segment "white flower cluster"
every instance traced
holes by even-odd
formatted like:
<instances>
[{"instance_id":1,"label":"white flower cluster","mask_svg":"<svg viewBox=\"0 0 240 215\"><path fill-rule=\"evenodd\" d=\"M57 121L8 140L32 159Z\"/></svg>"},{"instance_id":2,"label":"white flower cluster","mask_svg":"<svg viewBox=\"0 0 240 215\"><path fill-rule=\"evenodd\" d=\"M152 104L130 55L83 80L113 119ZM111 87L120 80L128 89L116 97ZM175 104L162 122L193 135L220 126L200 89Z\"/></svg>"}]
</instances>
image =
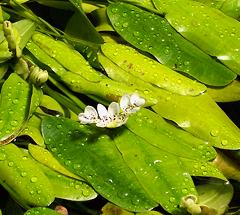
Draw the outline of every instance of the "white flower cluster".
<instances>
[{"instance_id":1,"label":"white flower cluster","mask_svg":"<svg viewBox=\"0 0 240 215\"><path fill-rule=\"evenodd\" d=\"M137 93L135 93L131 95L126 94L122 97L120 101L120 106L117 102L112 102L109 106L107 110L105 106L101 105L103 104L98 104L97 107L97 111L94 107L90 106L86 106L84 113L80 113L78 116L79 119L82 124L90 124L94 123L98 127L102 127L113 128L118 127L126 123L129 116L130 115L138 111L145 103L145 99L141 98Z\"/></svg>"}]
</instances>

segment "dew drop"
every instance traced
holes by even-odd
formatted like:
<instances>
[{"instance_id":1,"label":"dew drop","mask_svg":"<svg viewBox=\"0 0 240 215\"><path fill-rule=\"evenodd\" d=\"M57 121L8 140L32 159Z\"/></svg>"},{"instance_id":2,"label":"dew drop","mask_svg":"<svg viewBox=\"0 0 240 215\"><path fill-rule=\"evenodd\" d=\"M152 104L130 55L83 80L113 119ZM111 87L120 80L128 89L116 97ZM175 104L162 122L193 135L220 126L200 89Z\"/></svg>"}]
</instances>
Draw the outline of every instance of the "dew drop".
<instances>
[{"instance_id":1,"label":"dew drop","mask_svg":"<svg viewBox=\"0 0 240 215\"><path fill-rule=\"evenodd\" d=\"M28 174L25 172L21 172L20 176L21 175L23 177L24 177Z\"/></svg>"},{"instance_id":2,"label":"dew drop","mask_svg":"<svg viewBox=\"0 0 240 215\"><path fill-rule=\"evenodd\" d=\"M38 178L37 180L37 177L33 177L29 180L33 183L37 182Z\"/></svg>"},{"instance_id":3,"label":"dew drop","mask_svg":"<svg viewBox=\"0 0 240 215\"><path fill-rule=\"evenodd\" d=\"M210 132L211 136L216 137L219 135L219 131L217 130L213 130Z\"/></svg>"},{"instance_id":4,"label":"dew drop","mask_svg":"<svg viewBox=\"0 0 240 215\"><path fill-rule=\"evenodd\" d=\"M8 165L10 167L12 167L14 164L14 162L9 162Z\"/></svg>"},{"instance_id":5,"label":"dew drop","mask_svg":"<svg viewBox=\"0 0 240 215\"><path fill-rule=\"evenodd\" d=\"M170 197L169 201L172 203L174 203L176 199L174 197Z\"/></svg>"},{"instance_id":6,"label":"dew drop","mask_svg":"<svg viewBox=\"0 0 240 215\"><path fill-rule=\"evenodd\" d=\"M1 152L0 155L0 161L2 161L6 159L6 154Z\"/></svg>"},{"instance_id":7,"label":"dew drop","mask_svg":"<svg viewBox=\"0 0 240 215\"><path fill-rule=\"evenodd\" d=\"M221 143L224 147L225 146L228 144L228 141L226 140L222 140Z\"/></svg>"}]
</instances>

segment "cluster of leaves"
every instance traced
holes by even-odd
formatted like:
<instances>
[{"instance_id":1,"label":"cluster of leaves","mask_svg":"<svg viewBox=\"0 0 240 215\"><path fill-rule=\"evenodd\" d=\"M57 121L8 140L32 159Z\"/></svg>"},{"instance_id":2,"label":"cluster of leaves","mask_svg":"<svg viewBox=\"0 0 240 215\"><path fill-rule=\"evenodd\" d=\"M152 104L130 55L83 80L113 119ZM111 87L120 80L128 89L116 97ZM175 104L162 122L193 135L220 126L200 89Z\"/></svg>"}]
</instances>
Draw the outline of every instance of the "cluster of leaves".
<instances>
[{"instance_id":1,"label":"cluster of leaves","mask_svg":"<svg viewBox=\"0 0 240 215\"><path fill-rule=\"evenodd\" d=\"M215 102L232 102L240 100L240 84L236 76L240 74L240 39L239 6L236 1L152 0L99 1L63 0L13 0L0 2L0 84L1 88L0 107L0 174L1 194L0 214L24 214L28 215L41 214L97 214L101 213L106 215L117 214L183 214L204 215L239 214L240 202L233 197L238 194L240 177L239 161L240 137L239 129ZM108 110L102 105L110 105ZM98 127L86 123L96 123ZM98 106L97 112L92 106Z\"/></svg>"}]
</instances>

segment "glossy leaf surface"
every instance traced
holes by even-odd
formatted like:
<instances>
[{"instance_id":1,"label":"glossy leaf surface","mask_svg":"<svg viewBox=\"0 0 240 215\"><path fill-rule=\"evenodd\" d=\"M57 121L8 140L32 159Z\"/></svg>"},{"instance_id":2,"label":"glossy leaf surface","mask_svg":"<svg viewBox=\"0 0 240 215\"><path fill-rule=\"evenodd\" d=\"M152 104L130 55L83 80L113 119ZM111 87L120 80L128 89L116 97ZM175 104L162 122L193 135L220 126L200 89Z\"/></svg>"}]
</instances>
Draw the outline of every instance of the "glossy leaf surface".
<instances>
[{"instance_id":1,"label":"glossy leaf surface","mask_svg":"<svg viewBox=\"0 0 240 215\"><path fill-rule=\"evenodd\" d=\"M215 150L211 146L205 142L199 139L168 123L161 117L157 114L147 109L142 109L137 113L130 117L126 125L127 128L153 146L159 149L176 156L180 158L184 158L192 160L205 161L211 160L215 158L216 154Z\"/></svg>"},{"instance_id":2,"label":"glossy leaf surface","mask_svg":"<svg viewBox=\"0 0 240 215\"><path fill-rule=\"evenodd\" d=\"M85 201L93 199L97 197L97 193L88 185L84 182L76 179L70 178L61 174L58 173L43 165L39 164L39 165L41 169L48 178L53 188L54 193L57 198L59 198L74 201Z\"/></svg>"},{"instance_id":3,"label":"glossy leaf surface","mask_svg":"<svg viewBox=\"0 0 240 215\"><path fill-rule=\"evenodd\" d=\"M214 56L233 71L240 75L240 40L238 39L240 36L240 23L236 20L232 18L227 16L218 10L215 9L198 2L189 0L153 0L156 7L160 12L166 14L165 17L172 26L182 35L188 40L195 44L209 55Z\"/></svg>"},{"instance_id":4,"label":"glossy leaf surface","mask_svg":"<svg viewBox=\"0 0 240 215\"><path fill-rule=\"evenodd\" d=\"M216 86L223 86L231 82L236 76L231 70L216 62L206 54L179 35L170 25L166 20L158 15L128 4L120 3L110 4L107 11L109 18L115 30L128 42L140 50L148 52L157 58L161 63L166 65L172 69L186 73L206 84Z\"/></svg>"},{"instance_id":5,"label":"glossy leaf surface","mask_svg":"<svg viewBox=\"0 0 240 215\"><path fill-rule=\"evenodd\" d=\"M0 183L7 189L17 202L18 202L23 206L29 205L40 206L46 206L50 204L54 200L54 196L53 192L52 187L48 179L37 165L30 160L18 147L13 144L9 144L4 146L0 147L0 169L1 173L0 178Z\"/></svg>"},{"instance_id":6,"label":"glossy leaf surface","mask_svg":"<svg viewBox=\"0 0 240 215\"><path fill-rule=\"evenodd\" d=\"M74 173L82 177L90 183L97 192L109 200L118 205L129 210L136 211L144 211L154 207L158 204L153 201L150 197L142 188L136 177L126 164L123 159L120 153L109 136L102 132L104 131L84 126L70 120L51 117L43 119L42 130L46 144L48 148L59 161ZM56 125L61 125L57 129ZM67 150L63 150L64 147Z\"/></svg>"},{"instance_id":7,"label":"glossy leaf surface","mask_svg":"<svg viewBox=\"0 0 240 215\"><path fill-rule=\"evenodd\" d=\"M181 198L189 194L196 195L196 193L194 185L189 174L182 168L180 160L176 157L162 150L153 146L147 142L136 136L128 130L123 128L121 132L114 137L114 141L122 156L126 163L131 169L134 173L142 186L151 197L153 199L160 204L163 208L169 212L174 213L178 212L177 205L180 205Z\"/></svg>"},{"instance_id":8,"label":"glossy leaf surface","mask_svg":"<svg viewBox=\"0 0 240 215\"><path fill-rule=\"evenodd\" d=\"M56 158L54 158L52 154L46 149L42 147L37 146L32 144L28 144L28 149L32 157L40 163L47 166L48 167L53 170L69 177L71 177L77 179L81 179L80 177L75 175L71 172L66 169L65 167L60 164Z\"/></svg>"},{"instance_id":9,"label":"glossy leaf surface","mask_svg":"<svg viewBox=\"0 0 240 215\"><path fill-rule=\"evenodd\" d=\"M125 45L109 43L106 43L100 47L104 55L114 62L116 64L128 72L135 76L139 77L139 78L156 86L167 90L171 92L177 93L183 95L190 95L194 96L198 95L206 90L205 86L192 80L188 78L149 58L139 53L134 49Z\"/></svg>"},{"instance_id":10,"label":"glossy leaf surface","mask_svg":"<svg viewBox=\"0 0 240 215\"><path fill-rule=\"evenodd\" d=\"M15 73L12 73L9 77L4 83L1 90L0 111L1 115L0 126L0 138L1 144L5 144L9 142L16 137L21 130L29 115L30 107L32 92L32 87L25 81Z\"/></svg>"},{"instance_id":11,"label":"glossy leaf surface","mask_svg":"<svg viewBox=\"0 0 240 215\"><path fill-rule=\"evenodd\" d=\"M232 185L228 182L224 182L216 180L209 180L204 183L197 186L197 190L199 194L199 204L202 205L202 212L206 214L214 214L219 215L224 214L224 212L228 209L228 205L230 202L233 196L233 189Z\"/></svg>"},{"instance_id":12,"label":"glossy leaf surface","mask_svg":"<svg viewBox=\"0 0 240 215\"><path fill-rule=\"evenodd\" d=\"M36 207L38 208L33 208L28 210L24 215L40 215L38 214L45 215L59 215L59 213L51 209L43 207Z\"/></svg>"},{"instance_id":13,"label":"glossy leaf surface","mask_svg":"<svg viewBox=\"0 0 240 215\"><path fill-rule=\"evenodd\" d=\"M219 102L232 102L239 101L240 99L240 84L239 80L234 80L233 82L228 85L224 87L218 88L208 88L207 93L212 97L214 101Z\"/></svg>"},{"instance_id":14,"label":"glossy leaf surface","mask_svg":"<svg viewBox=\"0 0 240 215\"><path fill-rule=\"evenodd\" d=\"M200 96L195 97L185 96L181 96L176 94L172 94L165 91L161 91L161 97L158 97L159 103L152 108L163 117L170 120L174 121L178 126L191 133L195 136L208 141L212 145L218 148L229 149L240 149L240 143L239 138L240 132L238 128L225 114L210 97L207 93Z\"/></svg>"}]
</instances>

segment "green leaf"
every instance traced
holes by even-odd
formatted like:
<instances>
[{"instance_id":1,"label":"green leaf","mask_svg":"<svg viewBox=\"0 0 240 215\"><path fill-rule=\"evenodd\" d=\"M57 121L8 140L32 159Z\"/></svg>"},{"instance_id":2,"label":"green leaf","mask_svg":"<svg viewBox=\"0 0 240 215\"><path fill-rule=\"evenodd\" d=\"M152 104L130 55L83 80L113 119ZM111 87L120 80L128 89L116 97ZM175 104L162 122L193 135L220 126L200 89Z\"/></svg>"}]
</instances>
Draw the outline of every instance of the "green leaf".
<instances>
[{"instance_id":1,"label":"green leaf","mask_svg":"<svg viewBox=\"0 0 240 215\"><path fill-rule=\"evenodd\" d=\"M233 82L228 85L224 87L218 88L209 87L207 90L208 94L212 97L214 101L219 102L232 102L239 101L240 99L240 84L239 80L234 80Z\"/></svg>"},{"instance_id":2,"label":"green leaf","mask_svg":"<svg viewBox=\"0 0 240 215\"><path fill-rule=\"evenodd\" d=\"M224 182L216 180L210 180L204 182L206 183L196 186L199 196L199 203L197 204L201 205L203 215L204 214L212 214L219 215L224 214L224 212L228 209L228 205L230 202L232 198L233 194L233 189L232 185L228 182Z\"/></svg>"},{"instance_id":3,"label":"green leaf","mask_svg":"<svg viewBox=\"0 0 240 215\"><path fill-rule=\"evenodd\" d=\"M183 36L188 40L197 46L205 52L211 56L215 57L237 74L240 74L240 53L239 49L240 45L240 40L238 39L240 36L240 23L236 20L223 14L223 13L215 9L198 2L189 0L153 0L154 3L159 12L166 14L165 17L172 26ZM186 14L191 14L191 15L186 18Z\"/></svg>"},{"instance_id":4,"label":"green leaf","mask_svg":"<svg viewBox=\"0 0 240 215\"><path fill-rule=\"evenodd\" d=\"M28 144L28 149L32 157L40 163L64 175L68 176L72 178L83 180L83 179L78 176L74 174L68 170L63 166L59 163L57 159L53 157L53 155L47 150L42 147L37 146L32 144Z\"/></svg>"},{"instance_id":5,"label":"green leaf","mask_svg":"<svg viewBox=\"0 0 240 215\"><path fill-rule=\"evenodd\" d=\"M232 17L236 19L239 19L240 17L240 8L239 1L237 0L194 0L203 3L206 5L220 10L227 15Z\"/></svg>"},{"instance_id":6,"label":"green leaf","mask_svg":"<svg viewBox=\"0 0 240 215\"><path fill-rule=\"evenodd\" d=\"M38 208L33 208L28 210L24 215L40 215L38 214L45 215L59 215L59 213L51 209L43 207L36 207Z\"/></svg>"},{"instance_id":7,"label":"green leaf","mask_svg":"<svg viewBox=\"0 0 240 215\"><path fill-rule=\"evenodd\" d=\"M208 177L217 178L225 181L227 180L226 178L220 170L214 164L209 162L205 162L194 160L182 158L180 158L181 161L185 169L191 176L195 176Z\"/></svg>"},{"instance_id":8,"label":"green leaf","mask_svg":"<svg viewBox=\"0 0 240 215\"><path fill-rule=\"evenodd\" d=\"M42 130L46 145L56 158L72 172L87 180L99 194L121 207L131 211L144 211L154 207L157 205L143 189L136 177L126 164L118 150L109 136L105 134L104 130L96 129L81 125L78 123L70 120L52 117L47 117L43 119ZM62 125L58 127L55 125Z\"/></svg>"},{"instance_id":9,"label":"green leaf","mask_svg":"<svg viewBox=\"0 0 240 215\"><path fill-rule=\"evenodd\" d=\"M60 41L56 41L48 36L38 33L33 36L33 42L39 44L34 46L32 42L28 43L27 47L36 58L44 64L50 67L60 78L68 87L74 91L79 93L83 93L89 95L94 95L105 98L107 100L113 101L118 101L119 98L126 93L132 94L134 92L138 92L142 97L146 99L146 106L152 105L158 103L154 95L150 93L142 91L134 87L126 85L126 84L113 81L101 73L91 68L87 61L77 52L73 49L69 48L67 45Z\"/></svg>"},{"instance_id":10,"label":"green leaf","mask_svg":"<svg viewBox=\"0 0 240 215\"><path fill-rule=\"evenodd\" d=\"M98 33L93 25L87 17L83 11L81 5L82 0L68 0L78 9L68 22L67 25L65 29L65 33L70 36L77 39L82 39L96 44L100 44L103 43L103 40L99 33ZM73 44L75 48L83 54L90 63L90 64L94 66L99 67L99 66L96 60L97 59L97 55L98 47L96 50L96 46L93 48L80 43L75 42L71 42L71 40L68 41Z\"/></svg>"},{"instance_id":11,"label":"green leaf","mask_svg":"<svg viewBox=\"0 0 240 215\"><path fill-rule=\"evenodd\" d=\"M41 121L42 120L38 117L34 115L29 119L29 120L26 126L21 132L19 135L20 136L25 135L31 137L35 142L37 144L40 146L44 147L45 146L43 138L40 131Z\"/></svg>"},{"instance_id":12,"label":"green leaf","mask_svg":"<svg viewBox=\"0 0 240 215\"><path fill-rule=\"evenodd\" d=\"M50 204L54 200L54 196L53 192L52 187L48 179L43 173L40 168L27 157L18 147L13 144L9 144L0 147L0 172L1 170L0 178L0 182L2 185L18 203L24 207L33 206L46 206Z\"/></svg>"},{"instance_id":13,"label":"green leaf","mask_svg":"<svg viewBox=\"0 0 240 215\"><path fill-rule=\"evenodd\" d=\"M107 10L108 16L115 30L128 42L140 50L148 52L157 58L159 62L160 62L175 70L186 73L200 81L206 84L214 86L222 86L226 85L236 78L236 76L232 71L215 61L206 54L179 35L170 25L165 19L154 13L145 11L135 6L123 3L110 4ZM174 11L178 11L180 9L175 7Z\"/></svg>"},{"instance_id":14,"label":"green leaf","mask_svg":"<svg viewBox=\"0 0 240 215\"><path fill-rule=\"evenodd\" d=\"M195 137L188 133L168 123L161 117L157 114L147 109L141 109L140 111L129 118L126 127L134 133L148 142L152 145L166 152L176 156L180 158L184 158L192 160L205 161L211 160L215 158L216 154L215 150L208 144L204 141Z\"/></svg>"},{"instance_id":15,"label":"green leaf","mask_svg":"<svg viewBox=\"0 0 240 215\"><path fill-rule=\"evenodd\" d=\"M195 187L189 174L182 168L180 160L175 156L165 151L155 147L151 145L125 128L122 128L113 139L118 149L121 153L123 158L126 163L131 169L136 176L138 180L141 184L144 190L150 195L152 199L159 203L166 211L172 213L181 212L176 208L180 204L181 198L187 195L196 195Z\"/></svg>"},{"instance_id":16,"label":"green leaf","mask_svg":"<svg viewBox=\"0 0 240 215\"><path fill-rule=\"evenodd\" d=\"M194 97L177 95L178 94L172 94L162 90L161 93L159 90L158 104L152 106L153 110L160 114L164 118L174 121L178 126L196 136L208 142L213 146L218 148L229 149L239 149L240 147L239 135L240 135L239 129L227 116L210 97L207 93L199 96Z\"/></svg>"},{"instance_id":17,"label":"green leaf","mask_svg":"<svg viewBox=\"0 0 240 215\"><path fill-rule=\"evenodd\" d=\"M29 116L30 107L32 92L32 87L15 73L12 73L9 77L4 83L1 90L0 111L1 115L0 118L0 139L2 145L8 143L16 137L20 132L23 127Z\"/></svg>"},{"instance_id":18,"label":"green leaf","mask_svg":"<svg viewBox=\"0 0 240 215\"><path fill-rule=\"evenodd\" d=\"M39 164L39 165L41 169L48 178L53 187L54 193L57 198L59 198L74 201L85 201L93 199L97 197L97 195L93 189L83 181L71 178L68 177L58 173L43 165Z\"/></svg>"},{"instance_id":19,"label":"green leaf","mask_svg":"<svg viewBox=\"0 0 240 215\"><path fill-rule=\"evenodd\" d=\"M111 43L106 43L100 47L104 55L114 62L116 64L126 71L130 73L134 76L136 76L145 81L153 85L167 90L171 92L177 93L183 95L190 95L194 96L198 95L202 93L206 90L205 86L188 78L149 58L141 54L134 49L130 47L124 45Z\"/></svg>"},{"instance_id":20,"label":"green leaf","mask_svg":"<svg viewBox=\"0 0 240 215\"><path fill-rule=\"evenodd\" d=\"M36 25L33 21L26 19L25 19L14 23L13 26L19 32L20 40L19 46L22 50L24 48L34 32L36 27Z\"/></svg>"}]
</instances>

